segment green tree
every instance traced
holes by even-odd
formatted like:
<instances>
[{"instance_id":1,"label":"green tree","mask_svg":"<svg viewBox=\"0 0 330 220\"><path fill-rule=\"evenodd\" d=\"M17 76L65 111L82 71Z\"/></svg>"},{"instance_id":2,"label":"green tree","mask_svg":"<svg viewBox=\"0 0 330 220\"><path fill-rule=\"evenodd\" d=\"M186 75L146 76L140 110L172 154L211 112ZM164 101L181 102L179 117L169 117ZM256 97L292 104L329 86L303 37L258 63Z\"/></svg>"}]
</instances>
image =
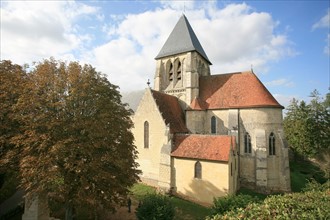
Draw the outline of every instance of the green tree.
<instances>
[{"instance_id":1,"label":"green tree","mask_svg":"<svg viewBox=\"0 0 330 220\"><path fill-rule=\"evenodd\" d=\"M27 82L22 93L15 107L15 115L22 125L22 133L11 139L17 145L16 152L19 151L18 158L21 180L21 185L26 191L28 196L38 195L66 205L66 219L71 219L74 207L81 206L89 207L96 213L104 209L110 210L114 209L114 205L124 201L129 188L138 180L138 172L135 160L137 153L136 148L133 144L133 136L130 130L133 125L130 117L132 113L125 104L121 103L121 97L117 86L113 85L90 65L81 66L78 62L65 63L51 59L36 64L32 71L27 74Z\"/></svg>"},{"instance_id":2,"label":"green tree","mask_svg":"<svg viewBox=\"0 0 330 220\"><path fill-rule=\"evenodd\" d=\"M314 90L311 94L312 99L310 103L311 113L310 117L311 119L311 131L313 139L313 143L314 143L317 149L321 150L325 149L329 150L330 148L330 109L329 100L326 100L329 98L329 94L327 94L326 99L323 101L319 94L317 90Z\"/></svg>"},{"instance_id":3,"label":"green tree","mask_svg":"<svg viewBox=\"0 0 330 220\"><path fill-rule=\"evenodd\" d=\"M293 99L289 105L287 114L284 120L284 127L286 138L291 148L295 153L307 158L308 157L314 157L321 153L325 151L329 151L330 143L330 115L329 102L328 97L324 102L321 98L318 92L316 90L311 93L312 101L308 104L304 101L300 101Z\"/></svg>"}]
</instances>

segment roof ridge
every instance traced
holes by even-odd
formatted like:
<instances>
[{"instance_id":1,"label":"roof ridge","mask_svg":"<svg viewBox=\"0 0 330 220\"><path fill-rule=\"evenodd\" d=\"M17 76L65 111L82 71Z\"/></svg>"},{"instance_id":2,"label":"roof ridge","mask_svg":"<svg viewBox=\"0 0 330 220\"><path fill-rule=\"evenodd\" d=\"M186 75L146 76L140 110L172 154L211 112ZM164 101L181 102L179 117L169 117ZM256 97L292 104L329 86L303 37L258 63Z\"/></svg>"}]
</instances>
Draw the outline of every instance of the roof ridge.
<instances>
[{"instance_id":1,"label":"roof ridge","mask_svg":"<svg viewBox=\"0 0 330 220\"><path fill-rule=\"evenodd\" d=\"M191 133L185 134L187 133L179 133L175 135L178 136L196 136L211 137L224 137L231 138L235 136L233 135L229 135L223 134L225 135L217 134L219 135L215 134L203 134Z\"/></svg>"},{"instance_id":2,"label":"roof ridge","mask_svg":"<svg viewBox=\"0 0 330 220\"><path fill-rule=\"evenodd\" d=\"M249 70L247 71L234 72L226 73L219 73L206 76L200 76L203 77L211 77L222 76L227 75L242 74L255 74L255 73Z\"/></svg>"}]
</instances>

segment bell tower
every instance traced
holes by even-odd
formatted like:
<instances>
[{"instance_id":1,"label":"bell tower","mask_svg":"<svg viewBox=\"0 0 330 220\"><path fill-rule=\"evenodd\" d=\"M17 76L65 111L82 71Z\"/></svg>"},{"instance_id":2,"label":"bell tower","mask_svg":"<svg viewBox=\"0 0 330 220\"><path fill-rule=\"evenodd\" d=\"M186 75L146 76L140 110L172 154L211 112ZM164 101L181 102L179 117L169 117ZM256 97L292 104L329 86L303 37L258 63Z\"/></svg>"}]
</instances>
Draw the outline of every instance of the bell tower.
<instances>
[{"instance_id":1,"label":"bell tower","mask_svg":"<svg viewBox=\"0 0 330 220\"><path fill-rule=\"evenodd\" d=\"M182 15L157 56L156 57L156 71L154 79L154 89L177 97L179 98L182 108L185 109L189 106L192 100L199 95L199 76L205 76L210 75L210 70L209 65L212 65L202 47L198 39L188 21L185 15Z\"/></svg>"}]
</instances>

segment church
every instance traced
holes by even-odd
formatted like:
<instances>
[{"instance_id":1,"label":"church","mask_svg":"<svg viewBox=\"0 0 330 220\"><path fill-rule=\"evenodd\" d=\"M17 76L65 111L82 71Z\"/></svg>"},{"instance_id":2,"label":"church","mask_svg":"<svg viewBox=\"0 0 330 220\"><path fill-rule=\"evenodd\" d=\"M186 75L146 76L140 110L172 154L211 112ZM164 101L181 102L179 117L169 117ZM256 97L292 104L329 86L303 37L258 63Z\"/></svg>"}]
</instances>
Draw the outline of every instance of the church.
<instances>
[{"instance_id":1,"label":"church","mask_svg":"<svg viewBox=\"0 0 330 220\"><path fill-rule=\"evenodd\" d=\"M154 79L154 89L146 88L142 98L133 117L134 127L132 131L134 136L138 152L137 162L142 172L140 178L143 183L156 187L165 192L171 193L202 204L211 204L214 198L236 193L240 187L249 188L263 193L282 192L290 192L290 176L288 152L283 133L283 108L272 95L258 78L253 71L246 71L211 75L210 70L211 63L185 15L182 15L155 59L157 64Z\"/></svg>"}]
</instances>

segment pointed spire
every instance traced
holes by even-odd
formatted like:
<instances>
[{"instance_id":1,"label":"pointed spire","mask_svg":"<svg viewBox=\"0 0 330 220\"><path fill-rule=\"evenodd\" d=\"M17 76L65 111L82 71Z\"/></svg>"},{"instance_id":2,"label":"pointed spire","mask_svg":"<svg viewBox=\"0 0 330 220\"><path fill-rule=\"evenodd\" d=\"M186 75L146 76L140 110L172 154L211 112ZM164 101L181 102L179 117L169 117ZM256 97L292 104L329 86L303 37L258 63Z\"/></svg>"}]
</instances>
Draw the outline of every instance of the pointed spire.
<instances>
[{"instance_id":1,"label":"pointed spire","mask_svg":"<svg viewBox=\"0 0 330 220\"><path fill-rule=\"evenodd\" d=\"M205 60L211 64L198 39L188 21L185 15L183 14L177 23L167 40L158 54L155 59L156 59L181 53L193 51L197 51Z\"/></svg>"}]
</instances>

